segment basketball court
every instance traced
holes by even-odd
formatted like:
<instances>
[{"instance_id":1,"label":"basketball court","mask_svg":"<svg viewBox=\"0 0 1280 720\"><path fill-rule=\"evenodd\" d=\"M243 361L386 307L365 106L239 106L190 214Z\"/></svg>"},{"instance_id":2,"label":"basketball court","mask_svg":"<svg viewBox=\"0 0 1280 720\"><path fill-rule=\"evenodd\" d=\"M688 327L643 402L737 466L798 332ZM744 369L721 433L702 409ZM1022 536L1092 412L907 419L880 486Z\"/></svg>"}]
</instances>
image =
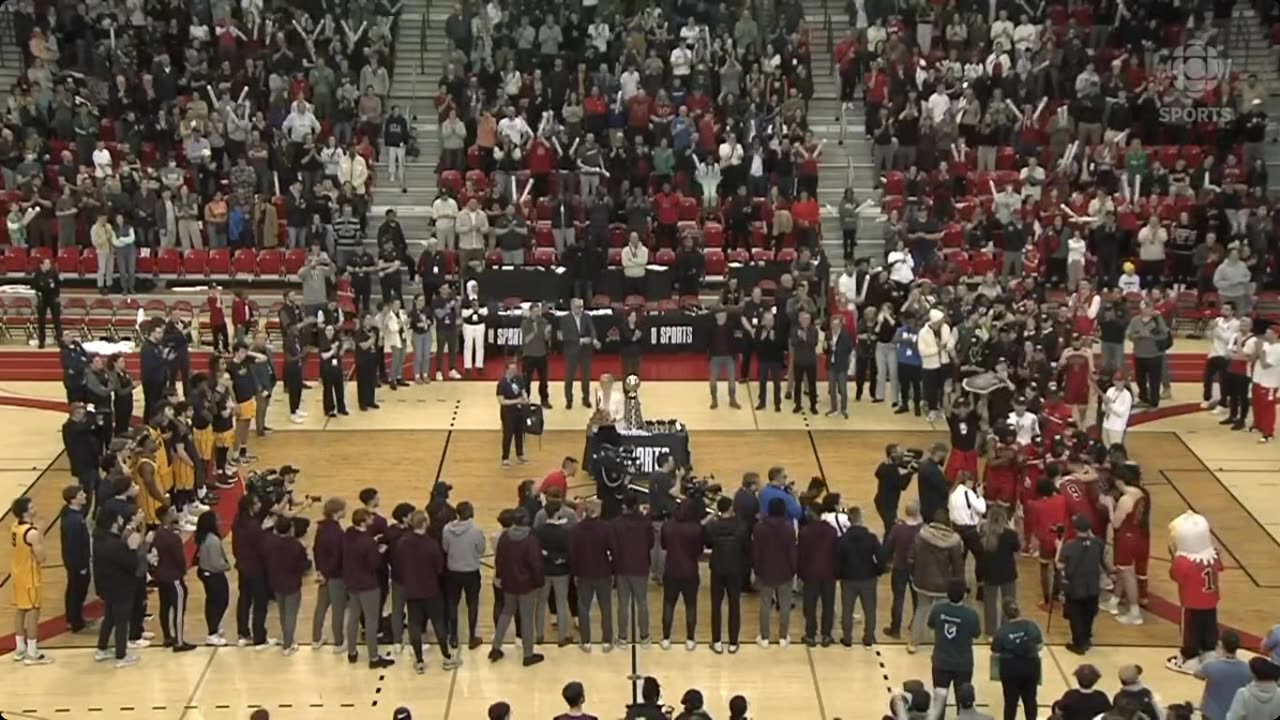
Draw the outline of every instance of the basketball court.
<instances>
[{"instance_id":1,"label":"basketball court","mask_svg":"<svg viewBox=\"0 0 1280 720\"><path fill-rule=\"evenodd\" d=\"M326 649L285 658L275 649L202 648L177 656L159 648L143 649L141 665L120 671L93 661L91 634L70 635L59 618L63 585L56 520L62 486L72 482L58 432L66 411L59 383L0 382L0 493L5 504L23 492L35 499L50 552L44 572L46 651L57 662L40 668L11 665L0 676L0 710L6 718L105 717L159 719L242 718L257 706L270 709L273 718L386 718L397 705L409 705L419 719L476 719L493 700L507 699L521 718L546 718L564 710L559 689L576 679L587 686L589 713L616 718L631 697L632 651L543 647L547 662L525 670L514 652L497 665L486 661L487 647L467 652L463 668L446 674L433 653L425 676L414 675L410 654L382 672L351 664ZM1128 445L1153 496L1152 603L1143 626L1123 626L1104 614L1097 620L1096 647L1085 659L1101 668L1110 693L1118 666L1136 661L1164 702L1200 700L1199 682L1162 668L1178 644L1176 590L1167 578L1166 523L1189 507L1210 518L1226 563L1220 621L1255 638L1280 619L1274 608L1280 593L1280 446L1255 444L1256 436L1226 431L1198 408L1199 386L1177 385L1168 410L1133 427ZM281 397L274 399L269 418L277 432L251 444L261 467L300 465L302 493L353 499L363 486L379 488L385 513L402 500L422 506L437 479L454 485L450 501L472 500L483 528L496 531L496 513L515 504L518 481L545 476L566 455L581 455L588 410L547 411L545 435L528 440L529 465L501 468L496 402L491 381L437 383L378 393L382 410L329 420L321 412L318 388L303 396L310 415L305 424L289 424ZM705 382L652 382L640 390L646 418L678 418L688 425L694 466L732 491L743 473L782 464L799 486L819 474L852 505L870 508L875 482L872 474L889 441L917 449L946 438L945 425L933 429L923 418L892 414L887 405L854 404L847 420L754 410L754 386L739 385L740 410L710 410ZM881 634L876 648L806 648L801 644L802 614L793 610L790 648L756 648L756 598L744 597L743 648L735 657L710 652L709 608L704 578L696 652L652 646L635 651L636 672L659 677L670 705L690 686L703 690L713 715L720 717L735 693L749 697L755 718L878 718L892 689L908 679L928 677L928 648L913 656ZM1066 621L1036 610L1038 583L1034 562L1020 559L1020 605L1047 631L1041 713L1068 688L1078 657L1064 651ZM202 589L191 572L186 635L196 644L204 640ZM980 703L996 714L1002 703L980 650L976 682ZM298 637L308 639L315 590L305 585ZM11 629L12 597L0 587L1 627ZM887 579L881 583L878 626L886 625L890 597ZM492 636L488 587L482 593L482 635ZM655 640L660 616L660 589L652 586L650 604ZM11 548L0 546L0 586L7 585ZM593 491L588 479L579 477L578 492ZM558 381L550 394L559 407L562 395ZM1 652L12 650L12 636L0 640ZM234 636L234 603L225 624ZM682 609L677 610L676 627L682 632Z\"/></svg>"}]
</instances>

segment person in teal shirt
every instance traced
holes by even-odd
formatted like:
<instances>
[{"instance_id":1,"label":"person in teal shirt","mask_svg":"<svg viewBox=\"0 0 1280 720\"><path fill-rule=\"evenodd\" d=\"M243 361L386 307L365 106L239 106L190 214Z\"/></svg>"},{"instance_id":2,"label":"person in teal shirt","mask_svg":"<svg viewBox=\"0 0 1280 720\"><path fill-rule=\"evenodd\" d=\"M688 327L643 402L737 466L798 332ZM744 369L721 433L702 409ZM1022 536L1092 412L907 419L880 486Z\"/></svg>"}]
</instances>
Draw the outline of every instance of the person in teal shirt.
<instances>
[{"instance_id":1,"label":"person in teal shirt","mask_svg":"<svg viewBox=\"0 0 1280 720\"><path fill-rule=\"evenodd\" d=\"M990 650L996 657L1004 702L1004 720L1015 720L1019 701L1023 704L1025 720L1034 720L1037 715L1037 691L1040 680L1041 666L1040 653L1044 645L1042 631L1034 621L1020 616L1019 608L1013 601L1005 602L1003 610L1005 621L994 634Z\"/></svg>"},{"instance_id":2,"label":"person in teal shirt","mask_svg":"<svg viewBox=\"0 0 1280 720\"><path fill-rule=\"evenodd\" d=\"M934 646L931 659L933 688L945 692L951 687L972 682L974 666L973 641L980 636L981 624L978 612L962 603L969 590L963 580L953 580L948 584L947 601L936 604L928 615L927 626L934 631Z\"/></svg>"}]
</instances>

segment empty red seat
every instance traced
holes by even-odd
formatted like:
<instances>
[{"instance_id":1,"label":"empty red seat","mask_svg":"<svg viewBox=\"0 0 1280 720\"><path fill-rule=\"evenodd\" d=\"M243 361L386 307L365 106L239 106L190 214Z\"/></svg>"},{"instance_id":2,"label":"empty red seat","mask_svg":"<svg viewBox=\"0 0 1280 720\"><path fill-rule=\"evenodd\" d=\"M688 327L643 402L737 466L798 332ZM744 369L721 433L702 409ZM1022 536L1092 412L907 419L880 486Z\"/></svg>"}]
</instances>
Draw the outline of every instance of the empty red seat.
<instances>
[{"instance_id":1,"label":"empty red seat","mask_svg":"<svg viewBox=\"0 0 1280 720\"><path fill-rule=\"evenodd\" d=\"M705 271L707 275L716 276L720 276L724 275L727 267L727 262L723 250L716 248L709 248L704 250Z\"/></svg>"},{"instance_id":2,"label":"empty red seat","mask_svg":"<svg viewBox=\"0 0 1280 720\"><path fill-rule=\"evenodd\" d=\"M556 252L554 248L539 247L533 251L533 264L542 267L553 267L556 263Z\"/></svg>"},{"instance_id":3,"label":"empty red seat","mask_svg":"<svg viewBox=\"0 0 1280 720\"><path fill-rule=\"evenodd\" d=\"M27 274L30 257L27 249L20 247L11 247L4 253L4 269L7 274L16 274L20 275Z\"/></svg>"},{"instance_id":4,"label":"empty red seat","mask_svg":"<svg viewBox=\"0 0 1280 720\"><path fill-rule=\"evenodd\" d=\"M258 272L262 277L275 276L282 276L284 273L284 253L278 249L265 249L258 252L257 265Z\"/></svg>"},{"instance_id":5,"label":"empty red seat","mask_svg":"<svg viewBox=\"0 0 1280 720\"><path fill-rule=\"evenodd\" d=\"M239 277L256 277L259 271L257 257L256 253L252 249L242 248L235 251L232 258L232 270L234 274Z\"/></svg>"},{"instance_id":6,"label":"empty red seat","mask_svg":"<svg viewBox=\"0 0 1280 720\"><path fill-rule=\"evenodd\" d=\"M766 263L773 262L775 258L774 253L771 249L763 248L756 248L752 250L751 258L754 262L761 263Z\"/></svg>"},{"instance_id":7,"label":"empty red seat","mask_svg":"<svg viewBox=\"0 0 1280 720\"><path fill-rule=\"evenodd\" d=\"M90 247L84 249L81 255L80 274L86 276L92 276L96 275L98 268L98 255L96 249Z\"/></svg>"},{"instance_id":8,"label":"empty red seat","mask_svg":"<svg viewBox=\"0 0 1280 720\"><path fill-rule=\"evenodd\" d=\"M609 226L609 245L613 248L621 248L628 242L629 232L629 228L625 224L619 223L614 223Z\"/></svg>"},{"instance_id":9,"label":"empty red seat","mask_svg":"<svg viewBox=\"0 0 1280 720\"><path fill-rule=\"evenodd\" d=\"M160 251L156 259L156 274L163 276L177 276L183 268L185 261L183 257L177 249L173 248L167 248ZM202 266L198 274L204 275Z\"/></svg>"},{"instance_id":10,"label":"empty red seat","mask_svg":"<svg viewBox=\"0 0 1280 720\"><path fill-rule=\"evenodd\" d=\"M438 188L450 191L456 195L462 191L464 187L464 181L462 173L455 170L448 170L438 174Z\"/></svg>"},{"instance_id":11,"label":"empty red seat","mask_svg":"<svg viewBox=\"0 0 1280 720\"><path fill-rule=\"evenodd\" d=\"M81 254L79 246L62 247L58 253L56 264L59 272L63 275L80 275Z\"/></svg>"},{"instance_id":12,"label":"empty red seat","mask_svg":"<svg viewBox=\"0 0 1280 720\"><path fill-rule=\"evenodd\" d=\"M489 186L488 177L483 170L475 169L471 169L465 175L465 181L471 185L476 191L481 192L487 191Z\"/></svg>"},{"instance_id":13,"label":"empty red seat","mask_svg":"<svg viewBox=\"0 0 1280 720\"><path fill-rule=\"evenodd\" d=\"M52 261L54 258L53 252L50 248L44 247L30 248L29 253L28 268L30 272L34 272L44 260L48 260Z\"/></svg>"},{"instance_id":14,"label":"empty red seat","mask_svg":"<svg viewBox=\"0 0 1280 720\"><path fill-rule=\"evenodd\" d=\"M608 248L608 266L617 267L621 265L622 249L618 248Z\"/></svg>"},{"instance_id":15,"label":"empty red seat","mask_svg":"<svg viewBox=\"0 0 1280 720\"><path fill-rule=\"evenodd\" d=\"M293 248L286 251L284 255L284 270L286 275L296 275L301 269L305 263L307 251L302 248Z\"/></svg>"},{"instance_id":16,"label":"empty red seat","mask_svg":"<svg viewBox=\"0 0 1280 720\"><path fill-rule=\"evenodd\" d=\"M729 263L740 264L747 264L750 260L750 255L748 251L744 249L736 249L728 251L727 260Z\"/></svg>"},{"instance_id":17,"label":"empty red seat","mask_svg":"<svg viewBox=\"0 0 1280 720\"><path fill-rule=\"evenodd\" d=\"M725 239L724 234L724 228L720 223L714 222L708 222L703 225L704 246L708 248L723 248Z\"/></svg>"},{"instance_id":18,"label":"empty red seat","mask_svg":"<svg viewBox=\"0 0 1280 720\"><path fill-rule=\"evenodd\" d=\"M182 270L185 275L190 276L209 276L209 252L203 249L189 249L182 256Z\"/></svg>"},{"instance_id":19,"label":"empty red seat","mask_svg":"<svg viewBox=\"0 0 1280 720\"><path fill-rule=\"evenodd\" d=\"M788 264L789 265L795 262L797 255L796 251L792 248L781 248L776 254L776 262Z\"/></svg>"},{"instance_id":20,"label":"empty red seat","mask_svg":"<svg viewBox=\"0 0 1280 720\"><path fill-rule=\"evenodd\" d=\"M231 275L231 255L229 250L225 248L216 248L208 251L207 271L210 276L227 276Z\"/></svg>"},{"instance_id":21,"label":"empty red seat","mask_svg":"<svg viewBox=\"0 0 1280 720\"><path fill-rule=\"evenodd\" d=\"M681 196L679 202L679 221L697 221L700 216L698 200L695 197Z\"/></svg>"},{"instance_id":22,"label":"empty red seat","mask_svg":"<svg viewBox=\"0 0 1280 720\"><path fill-rule=\"evenodd\" d=\"M944 227L943 231L942 244L942 248L959 248L963 246L964 232L963 226L955 223L951 223Z\"/></svg>"},{"instance_id":23,"label":"empty red seat","mask_svg":"<svg viewBox=\"0 0 1280 720\"><path fill-rule=\"evenodd\" d=\"M489 250L485 255L485 264L490 267L502 266L502 254L500 250Z\"/></svg>"},{"instance_id":24,"label":"empty red seat","mask_svg":"<svg viewBox=\"0 0 1280 720\"><path fill-rule=\"evenodd\" d=\"M554 234L550 222L546 221L540 221L535 224L534 231L534 243L537 248L553 248L555 244L554 241Z\"/></svg>"},{"instance_id":25,"label":"empty red seat","mask_svg":"<svg viewBox=\"0 0 1280 720\"><path fill-rule=\"evenodd\" d=\"M145 248L138 252L136 272L138 276L145 277L155 277L157 274L157 267L156 254Z\"/></svg>"},{"instance_id":26,"label":"empty red seat","mask_svg":"<svg viewBox=\"0 0 1280 720\"><path fill-rule=\"evenodd\" d=\"M658 265L667 266L673 265L675 261L675 253L669 248L661 248L656 254L655 261Z\"/></svg>"}]
</instances>

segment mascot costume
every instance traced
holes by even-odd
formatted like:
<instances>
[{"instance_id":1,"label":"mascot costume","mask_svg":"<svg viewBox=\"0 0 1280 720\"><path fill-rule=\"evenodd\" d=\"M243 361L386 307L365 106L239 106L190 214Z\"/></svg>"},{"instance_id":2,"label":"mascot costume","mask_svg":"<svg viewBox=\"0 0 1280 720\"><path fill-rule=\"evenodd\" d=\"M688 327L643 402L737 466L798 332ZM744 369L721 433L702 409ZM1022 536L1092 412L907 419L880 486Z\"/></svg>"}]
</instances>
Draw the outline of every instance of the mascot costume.
<instances>
[{"instance_id":1,"label":"mascot costume","mask_svg":"<svg viewBox=\"0 0 1280 720\"><path fill-rule=\"evenodd\" d=\"M1167 659L1166 666L1176 672L1194 674L1204 658L1215 650L1218 639L1217 610L1220 597L1220 576L1223 570L1223 564L1214 543L1209 523L1204 516L1187 510L1169 524L1171 561L1170 576L1177 586L1181 607L1182 646L1179 653Z\"/></svg>"}]
</instances>

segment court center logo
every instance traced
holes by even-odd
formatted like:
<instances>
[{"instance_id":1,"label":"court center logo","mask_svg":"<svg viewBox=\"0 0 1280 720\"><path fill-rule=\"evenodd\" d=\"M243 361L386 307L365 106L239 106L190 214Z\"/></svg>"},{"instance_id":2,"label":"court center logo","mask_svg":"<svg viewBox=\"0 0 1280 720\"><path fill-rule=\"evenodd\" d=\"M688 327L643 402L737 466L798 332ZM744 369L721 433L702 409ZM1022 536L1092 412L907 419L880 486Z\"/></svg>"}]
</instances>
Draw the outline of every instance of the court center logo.
<instances>
[{"instance_id":1,"label":"court center logo","mask_svg":"<svg viewBox=\"0 0 1280 720\"><path fill-rule=\"evenodd\" d=\"M1198 42L1194 42L1175 48L1168 57L1167 65L1175 86L1185 91L1193 98L1201 97L1205 93L1214 90L1225 77L1227 70L1227 61L1221 57L1215 47Z\"/></svg>"}]
</instances>

